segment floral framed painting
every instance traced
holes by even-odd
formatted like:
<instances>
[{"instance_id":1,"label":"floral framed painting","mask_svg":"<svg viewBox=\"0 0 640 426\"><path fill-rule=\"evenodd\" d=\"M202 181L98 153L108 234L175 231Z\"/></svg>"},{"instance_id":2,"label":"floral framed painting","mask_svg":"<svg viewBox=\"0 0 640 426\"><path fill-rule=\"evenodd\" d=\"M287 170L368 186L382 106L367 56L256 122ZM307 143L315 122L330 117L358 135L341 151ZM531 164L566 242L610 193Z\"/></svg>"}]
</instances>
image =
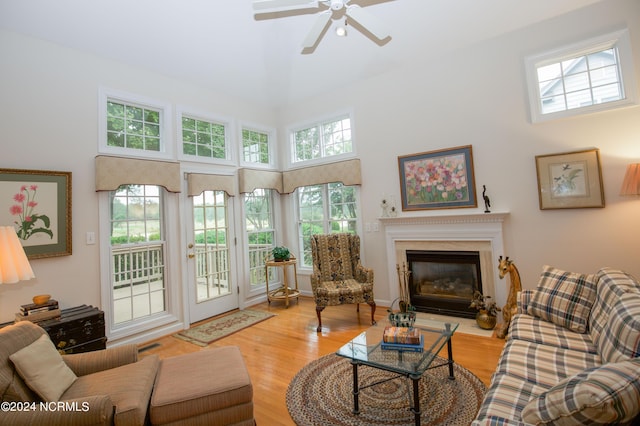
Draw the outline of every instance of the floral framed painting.
<instances>
[{"instance_id":1,"label":"floral framed painting","mask_svg":"<svg viewBox=\"0 0 640 426\"><path fill-rule=\"evenodd\" d=\"M8 169L0 169L0 225L13 225L29 259L72 255L72 222L71 218L72 198L72 179L71 172L47 171Z\"/></svg>"},{"instance_id":2,"label":"floral framed painting","mask_svg":"<svg viewBox=\"0 0 640 426\"><path fill-rule=\"evenodd\" d=\"M538 186L539 204L540 210L551 209L596 208L603 208L605 204L599 153L598 149L587 150L555 154L535 156Z\"/></svg>"},{"instance_id":3,"label":"floral framed painting","mask_svg":"<svg viewBox=\"0 0 640 426\"><path fill-rule=\"evenodd\" d=\"M472 147L470 145L427 152L398 157L401 190L402 206L402 211L432 209L477 207L472 152Z\"/></svg>"}]
</instances>

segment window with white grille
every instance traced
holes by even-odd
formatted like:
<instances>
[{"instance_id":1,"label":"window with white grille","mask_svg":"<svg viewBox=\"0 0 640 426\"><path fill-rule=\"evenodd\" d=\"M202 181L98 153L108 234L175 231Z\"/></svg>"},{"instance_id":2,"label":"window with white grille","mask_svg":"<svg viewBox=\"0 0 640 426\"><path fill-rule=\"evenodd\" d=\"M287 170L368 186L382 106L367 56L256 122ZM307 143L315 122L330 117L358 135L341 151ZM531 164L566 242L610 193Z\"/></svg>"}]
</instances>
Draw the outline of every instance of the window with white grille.
<instances>
[{"instance_id":1,"label":"window with white grille","mask_svg":"<svg viewBox=\"0 0 640 426\"><path fill-rule=\"evenodd\" d=\"M109 193L110 202L111 231L110 240L111 262L111 289L113 308L113 325L119 325L165 311L166 307L165 288L165 242L163 237L162 216L162 188L152 185L123 185L117 190Z\"/></svg>"},{"instance_id":2,"label":"window with white grille","mask_svg":"<svg viewBox=\"0 0 640 426\"><path fill-rule=\"evenodd\" d=\"M357 234L359 226L358 201L358 192L356 186L346 186L341 183L330 183L326 184L301 187L296 189L299 227L298 232L301 266L306 267L312 267L311 246L310 235L345 232Z\"/></svg>"},{"instance_id":3,"label":"window with white grille","mask_svg":"<svg viewBox=\"0 0 640 426\"><path fill-rule=\"evenodd\" d=\"M270 141L270 134L267 132L242 128L242 158L245 163L249 163L263 165L267 165L271 164Z\"/></svg>"},{"instance_id":4,"label":"window with white grille","mask_svg":"<svg viewBox=\"0 0 640 426\"><path fill-rule=\"evenodd\" d=\"M351 118L348 114L337 118L326 120L295 130L291 132L292 142L292 163L298 163L343 155L350 154L354 151L354 146L352 136Z\"/></svg>"},{"instance_id":5,"label":"window with white grille","mask_svg":"<svg viewBox=\"0 0 640 426\"><path fill-rule=\"evenodd\" d=\"M620 107L636 102L635 88L630 45L627 31L620 31L555 51L528 57L526 62L532 120L533 122Z\"/></svg>"},{"instance_id":6,"label":"window with white grille","mask_svg":"<svg viewBox=\"0 0 640 426\"><path fill-rule=\"evenodd\" d=\"M220 159L224 160L228 159L227 132L227 127L226 123L217 122L209 120L201 119L182 115L181 120L182 126L182 130L181 134L182 138L182 153L187 156L199 157L206 159Z\"/></svg>"},{"instance_id":7,"label":"window with white grille","mask_svg":"<svg viewBox=\"0 0 640 426\"><path fill-rule=\"evenodd\" d=\"M140 96L101 88L99 92L100 105L99 110L99 152L117 155L161 159L173 158L172 130L172 109L169 103Z\"/></svg>"},{"instance_id":8,"label":"window with white grille","mask_svg":"<svg viewBox=\"0 0 640 426\"><path fill-rule=\"evenodd\" d=\"M244 202L245 224L249 259L250 283L251 287L265 284L265 259L271 257L271 251L276 244L276 233L273 206L273 190L269 189L257 189L250 193L244 194ZM274 269L270 269L270 274L274 273Z\"/></svg>"}]
</instances>

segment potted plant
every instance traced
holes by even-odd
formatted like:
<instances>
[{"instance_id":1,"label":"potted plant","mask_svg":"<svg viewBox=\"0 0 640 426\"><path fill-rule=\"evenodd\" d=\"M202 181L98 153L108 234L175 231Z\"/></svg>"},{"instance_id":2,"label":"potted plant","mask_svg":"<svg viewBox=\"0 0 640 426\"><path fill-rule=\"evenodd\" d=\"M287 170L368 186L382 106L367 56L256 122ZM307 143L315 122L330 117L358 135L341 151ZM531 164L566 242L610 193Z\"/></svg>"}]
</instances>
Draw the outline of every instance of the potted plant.
<instances>
[{"instance_id":1,"label":"potted plant","mask_svg":"<svg viewBox=\"0 0 640 426\"><path fill-rule=\"evenodd\" d=\"M493 300L491 300L491 296L485 296L478 291L475 291L472 301L469 307L478 310L476 317L476 321L479 327L485 329L490 330L494 328L497 322L497 313L501 310Z\"/></svg>"},{"instance_id":2,"label":"potted plant","mask_svg":"<svg viewBox=\"0 0 640 426\"><path fill-rule=\"evenodd\" d=\"M290 252L288 248L283 246L277 246L272 249L272 254L275 262L276 261L288 261L290 258Z\"/></svg>"}]
</instances>

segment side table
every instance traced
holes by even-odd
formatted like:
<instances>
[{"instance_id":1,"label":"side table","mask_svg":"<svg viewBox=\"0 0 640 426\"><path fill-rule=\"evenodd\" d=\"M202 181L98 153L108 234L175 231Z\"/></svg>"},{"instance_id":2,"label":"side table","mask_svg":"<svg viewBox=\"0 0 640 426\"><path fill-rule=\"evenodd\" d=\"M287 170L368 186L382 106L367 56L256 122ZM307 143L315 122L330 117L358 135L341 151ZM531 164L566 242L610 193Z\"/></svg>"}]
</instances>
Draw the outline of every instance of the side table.
<instances>
[{"instance_id":1,"label":"side table","mask_svg":"<svg viewBox=\"0 0 640 426\"><path fill-rule=\"evenodd\" d=\"M285 300L285 305L288 309L290 298L296 298L298 301L299 293L297 277L296 259L291 259L287 261L279 261L269 260L265 262L265 277L267 296L269 304L270 304L272 300ZM283 284L280 288L269 291L269 274L268 267L273 267L282 268L283 272ZM293 266L294 280L295 288L290 288L288 284L287 269L288 266Z\"/></svg>"},{"instance_id":2,"label":"side table","mask_svg":"<svg viewBox=\"0 0 640 426\"><path fill-rule=\"evenodd\" d=\"M60 353L69 354L93 351L107 348L106 347L104 312L95 307L88 305L82 305L62 310L60 318L41 321L36 323L45 330Z\"/></svg>"}]
</instances>

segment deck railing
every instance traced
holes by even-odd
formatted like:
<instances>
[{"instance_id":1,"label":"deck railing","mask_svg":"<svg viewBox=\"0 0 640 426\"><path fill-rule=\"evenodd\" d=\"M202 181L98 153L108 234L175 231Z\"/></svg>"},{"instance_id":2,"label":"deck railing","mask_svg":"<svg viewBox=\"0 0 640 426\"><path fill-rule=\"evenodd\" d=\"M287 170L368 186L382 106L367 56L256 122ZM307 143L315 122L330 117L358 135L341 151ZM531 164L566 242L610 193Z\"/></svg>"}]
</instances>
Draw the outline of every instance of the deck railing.
<instances>
[{"instance_id":1,"label":"deck railing","mask_svg":"<svg viewBox=\"0 0 640 426\"><path fill-rule=\"evenodd\" d=\"M116 247L112 249L113 261L113 278L114 288L140 284L162 280L164 270L163 243L149 245ZM194 253L196 257L196 277L204 277L220 273L226 275L229 271L228 247L224 245L215 245L195 244ZM264 282L264 269L265 259L270 257L272 246L265 244L249 244L249 253L250 283L254 285Z\"/></svg>"}]
</instances>

